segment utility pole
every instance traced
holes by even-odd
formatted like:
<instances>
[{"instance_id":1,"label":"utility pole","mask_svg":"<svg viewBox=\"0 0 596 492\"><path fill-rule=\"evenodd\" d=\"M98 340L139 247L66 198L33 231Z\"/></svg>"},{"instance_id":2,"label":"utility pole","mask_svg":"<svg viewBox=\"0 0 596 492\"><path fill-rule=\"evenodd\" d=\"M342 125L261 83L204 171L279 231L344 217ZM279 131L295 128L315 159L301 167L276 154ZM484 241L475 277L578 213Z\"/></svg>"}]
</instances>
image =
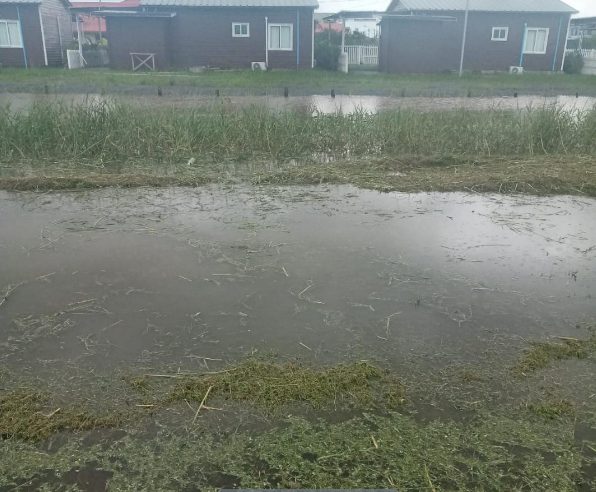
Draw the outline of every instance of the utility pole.
<instances>
[{"instance_id":1,"label":"utility pole","mask_svg":"<svg viewBox=\"0 0 596 492\"><path fill-rule=\"evenodd\" d=\"M466 6L465 8L464 23L462 41L459 72L459 77L463 76L464 61L466 42L467 32L468 20L469 14L470 0L466 0Z\"/></svg>"}]
</instances>

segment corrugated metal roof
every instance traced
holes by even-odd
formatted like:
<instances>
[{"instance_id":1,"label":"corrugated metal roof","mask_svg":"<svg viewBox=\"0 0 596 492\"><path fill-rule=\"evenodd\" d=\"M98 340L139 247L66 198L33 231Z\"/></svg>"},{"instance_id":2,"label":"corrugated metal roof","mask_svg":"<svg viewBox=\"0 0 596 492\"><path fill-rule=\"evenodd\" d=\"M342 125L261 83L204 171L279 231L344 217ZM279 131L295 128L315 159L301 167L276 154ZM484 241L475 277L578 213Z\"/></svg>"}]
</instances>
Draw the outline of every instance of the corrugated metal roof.
<instances>
[{"instance_id":1,"label":"corrugated metal roof","mask_svg":"<svg viewBox=\"0 0 596 492\"><path fill-rule=\"evenodd\" d=\"M560 0L470 0L469 11L500 12L550 12L573 13L577 12L576 10ZM431 11L464 11L466 6L466 0L397 0L392 2L388 10L392 12L407 10L422 11L426 10Z\"/></svg>"},{"instance_id":2,"label":"corrugated metal roof","mask_svg":"<svg viewBox=\"0 0 596 492\"><path fill-rule=\"evenodd\" d=\"M307 7L318 8L318 0L141 0L141 6L167 6L190 7Z\"/></svg>"}]
</instances>

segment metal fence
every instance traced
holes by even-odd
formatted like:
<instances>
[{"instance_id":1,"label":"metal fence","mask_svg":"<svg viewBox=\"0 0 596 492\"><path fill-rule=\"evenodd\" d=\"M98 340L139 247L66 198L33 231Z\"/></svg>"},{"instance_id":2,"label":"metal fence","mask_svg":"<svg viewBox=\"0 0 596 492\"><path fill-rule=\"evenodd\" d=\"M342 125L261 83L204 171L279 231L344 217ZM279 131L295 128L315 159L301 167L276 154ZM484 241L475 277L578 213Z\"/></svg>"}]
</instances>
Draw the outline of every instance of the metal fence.
<instances>
[{"instance_id":1,"label":"metal fence","mask_svg":"<svg viewBox=\"0 0 596 492\"><path fill-rule=\"evenodd\" d=\"M344 51L348 56L348 63L352 65L378 65L378 53L379 47L374 45L349 45L344 47Z\"/></svg>"}]
</instances>

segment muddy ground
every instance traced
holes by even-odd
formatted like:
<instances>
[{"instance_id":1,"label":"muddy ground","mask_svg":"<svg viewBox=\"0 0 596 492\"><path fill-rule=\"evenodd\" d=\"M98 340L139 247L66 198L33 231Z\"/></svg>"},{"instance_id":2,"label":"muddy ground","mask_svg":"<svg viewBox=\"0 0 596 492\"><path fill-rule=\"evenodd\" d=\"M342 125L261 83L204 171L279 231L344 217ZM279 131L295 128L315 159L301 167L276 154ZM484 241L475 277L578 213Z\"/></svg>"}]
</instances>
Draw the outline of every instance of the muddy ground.
<instances>
[{"instance_id":1,"label":"muddy ground","mask_svg":"<svg viewBox=\"0 0 596 492\"><path fill-rule=\"evenodd\" d=\"M41 391L49 397L34 417L48 423L75 404L99 413L131 411L136 416L78 433L67 427L39 440L1 421L0 490L68 490L138 490L149 485L168 491L228 486L307 487L395 487L401 490L591 490L596 473L596 388L592 348L558 356L531 370L519 363L535 341L555 343L589 339L596 315L596 200L588 198L485 195L470 193L381 194L348 186L288 187L249 187L241 185L197 188L117 189L60 193L0 192L0 385L6 412L15 390ZM215 395L208 411L199 411L200 398L175 402L162 398L179 379L195 373L219 373L252 358L282 365L291 360L314 369L364 361L399 379L400 400L390 408L378 399L354 404L350 390L324 408L309 406L309 398L298 398L274 415L248 399L231 401L232 390Z\"/></svg>"}]
</instances>

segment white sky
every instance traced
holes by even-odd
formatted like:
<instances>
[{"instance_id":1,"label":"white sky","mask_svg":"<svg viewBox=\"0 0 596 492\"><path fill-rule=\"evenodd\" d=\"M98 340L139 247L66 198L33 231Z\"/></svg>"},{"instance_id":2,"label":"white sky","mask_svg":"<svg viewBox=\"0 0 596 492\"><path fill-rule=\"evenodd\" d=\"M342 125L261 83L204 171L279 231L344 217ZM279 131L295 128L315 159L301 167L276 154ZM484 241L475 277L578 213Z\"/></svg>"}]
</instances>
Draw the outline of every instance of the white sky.
<instances>
[{"instance_id":1,"label":"white sky","mask_svg":"<svg viewBox=\"0 0 596 492\"><path fill-rule=\"evenodd\" d=\"M336 12L342 10L375 10L384 11L388 6L391 0L319 0L320 5L319 12ZM580 12L579 16L583 17L590 16L596 16L596 0L562 0Z\"/></svg>"}]
</instances>

